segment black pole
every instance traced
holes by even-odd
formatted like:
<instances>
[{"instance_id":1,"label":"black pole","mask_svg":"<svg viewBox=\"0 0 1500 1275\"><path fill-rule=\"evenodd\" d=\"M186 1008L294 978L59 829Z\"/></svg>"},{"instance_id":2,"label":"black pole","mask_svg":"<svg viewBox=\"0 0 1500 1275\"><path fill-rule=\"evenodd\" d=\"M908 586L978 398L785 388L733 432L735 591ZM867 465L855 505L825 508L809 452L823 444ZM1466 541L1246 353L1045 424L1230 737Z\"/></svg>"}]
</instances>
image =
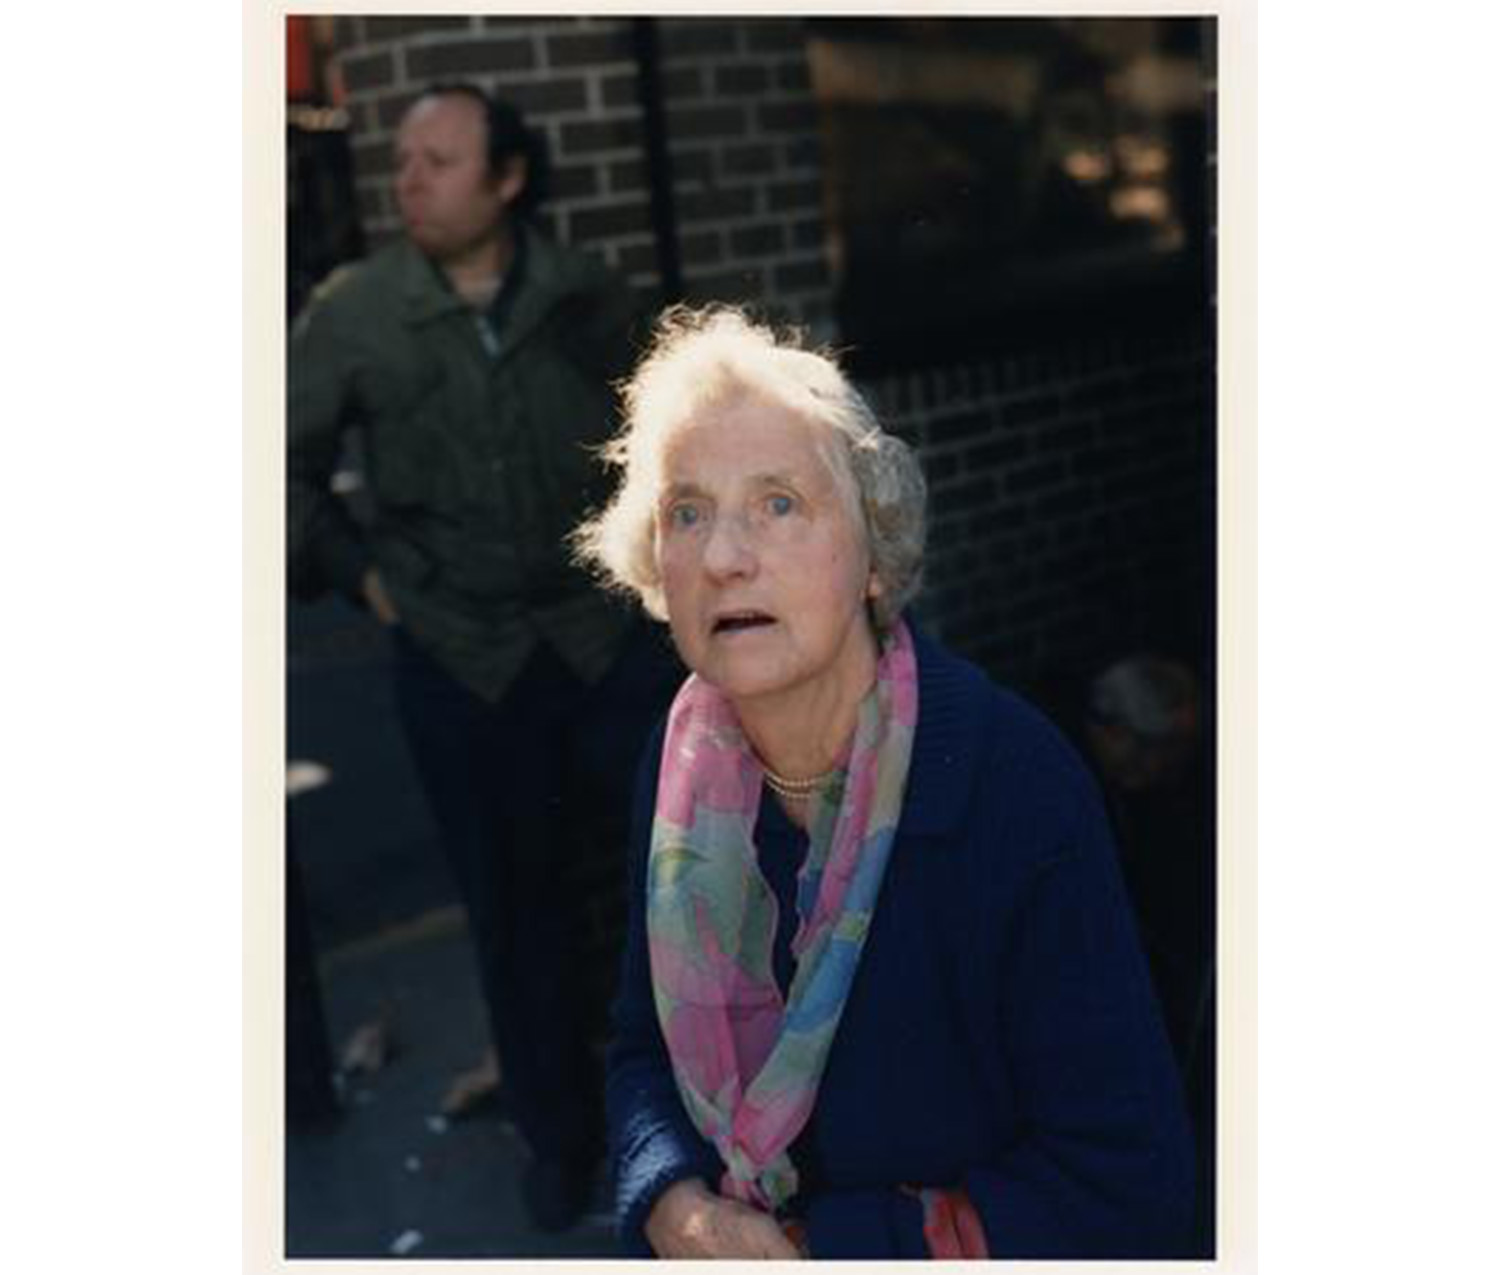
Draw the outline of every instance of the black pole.
<instances>
[{"instance_id":1,"label":"black pole","mask_svg":"<svg viewBox=\"0 0 1500 1275\"><path fill-rule=\"evenodd\" d=\"M638 69L638 90L643 119L652 222L656 245L663 303L668 304L681 300L683 293L682 271L675 213L674 189L662 89L656 22L650 18L639 18L633 21L633 38Z\"/></svg>"}]
</instances>

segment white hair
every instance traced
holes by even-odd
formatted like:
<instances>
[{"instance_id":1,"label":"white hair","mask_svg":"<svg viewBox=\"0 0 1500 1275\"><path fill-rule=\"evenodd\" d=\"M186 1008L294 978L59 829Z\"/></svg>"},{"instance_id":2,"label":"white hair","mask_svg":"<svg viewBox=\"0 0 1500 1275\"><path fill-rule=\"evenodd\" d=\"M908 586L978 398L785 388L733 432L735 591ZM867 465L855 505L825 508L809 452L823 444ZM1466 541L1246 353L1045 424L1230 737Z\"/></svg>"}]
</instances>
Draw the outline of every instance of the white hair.
<instances>
[{"instance_id":1,"label":"white hair","mask_svg":"<svg viewBox=\"0 0 1500 1275\"><path fill-rule=\"evenodd\" d=\"M865 401L828 354L807 347L797 332L780 333L754 322L736 308L715 304L701 309L672 306L659 319L649 351L623 387L624 423L602 452L604 460L623 474L610 504L576 528L571 539L576 557L609 587L634 595L653 617L667 619L656 555L656 506L661 487L664 444L679 426L707 409L748 393L774 401L816 428L819 449L865 535L873 569L883 588L871 605L876 630L887 631L920 587L926 530L926 487L916 456L904 442L883 430Z\"/></svg>"}]
</instances>

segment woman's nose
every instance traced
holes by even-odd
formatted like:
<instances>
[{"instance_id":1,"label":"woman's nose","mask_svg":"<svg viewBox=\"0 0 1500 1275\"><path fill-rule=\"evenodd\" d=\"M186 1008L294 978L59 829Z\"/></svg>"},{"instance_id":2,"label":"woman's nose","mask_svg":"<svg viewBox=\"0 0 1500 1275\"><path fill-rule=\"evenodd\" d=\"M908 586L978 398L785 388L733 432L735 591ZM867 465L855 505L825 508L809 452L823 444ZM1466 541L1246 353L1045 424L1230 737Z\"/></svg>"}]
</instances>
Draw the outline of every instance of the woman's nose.
<instances>
[{"instance_id":1,"label":"woman's nose","mask_svg":"<svg viewBox=\"0 0 1500 1275\"><path fill-rule=\"evenodd\" d=\"M703 560L705 570L714 577L734 577L753 573L756 563L753 544L742 519L735 517L716 517L709 532Z\"/></svg>"}]
</instances>

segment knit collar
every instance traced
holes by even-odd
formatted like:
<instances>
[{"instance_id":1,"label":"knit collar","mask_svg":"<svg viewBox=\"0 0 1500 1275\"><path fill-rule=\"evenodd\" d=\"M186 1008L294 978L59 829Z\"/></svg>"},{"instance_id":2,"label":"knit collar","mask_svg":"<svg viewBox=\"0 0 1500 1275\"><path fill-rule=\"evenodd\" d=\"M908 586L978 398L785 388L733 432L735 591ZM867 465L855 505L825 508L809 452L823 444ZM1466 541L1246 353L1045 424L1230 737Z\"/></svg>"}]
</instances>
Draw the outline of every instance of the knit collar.
<instances>
[{"instance_id":1,"label":"knit collar","mask_svg":"<svg viewBox=\"0 0 1500 1275\"><path fill-rule=\"evenodd\" d=\"M939 836L953 832L965 816L980 759L979 734L983 716L976 712L975 695L983 691L983 683L976 669L939 648L908 616L918 664L919 712L901 826L902 833Z\"/></svg>"}]
</instances>

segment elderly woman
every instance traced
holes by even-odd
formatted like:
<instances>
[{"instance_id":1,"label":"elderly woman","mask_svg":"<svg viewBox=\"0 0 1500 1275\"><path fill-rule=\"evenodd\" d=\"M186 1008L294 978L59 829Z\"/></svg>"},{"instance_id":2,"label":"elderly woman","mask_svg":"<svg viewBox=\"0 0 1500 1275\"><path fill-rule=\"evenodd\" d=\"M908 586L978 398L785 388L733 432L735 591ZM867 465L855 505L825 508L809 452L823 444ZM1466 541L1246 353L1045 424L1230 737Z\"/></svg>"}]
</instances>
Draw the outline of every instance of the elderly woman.
<instances>
[{"instance_id":1,"label":"elderly woman","mask_svg":"<svg viewBox=\"0 0 1500 1275\"><path fill-rule=\"evenodd\" d=\"M1116 1257L1171 1254L1191 1210L1191 1153L1178 1087L1093 783L1073 752L1038 713L924 636L903 615L920 579L926 489L911 451L882 429L833 361L723 309L670 311L626 391L626 423L607 455L624 473L613 503L577 532L579 553L668 624L690 673L643 763L637 790L630 925L607 1081L622 1236L630 1254L669 1257Z\"/></svg>"}]
</instances>

